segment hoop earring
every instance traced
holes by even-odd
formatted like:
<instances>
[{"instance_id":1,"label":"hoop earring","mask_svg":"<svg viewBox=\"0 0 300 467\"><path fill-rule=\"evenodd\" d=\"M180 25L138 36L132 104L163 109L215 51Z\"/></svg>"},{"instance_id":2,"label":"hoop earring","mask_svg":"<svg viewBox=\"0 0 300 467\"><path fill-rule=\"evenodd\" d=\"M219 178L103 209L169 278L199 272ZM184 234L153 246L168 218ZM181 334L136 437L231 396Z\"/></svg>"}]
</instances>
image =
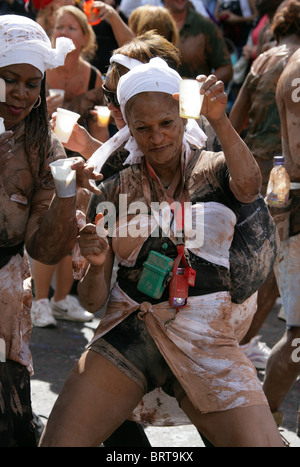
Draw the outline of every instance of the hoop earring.
<instances>
[{"instance_id":1,"label":"hoop earring","mask_svg":"<svg viewBox=\"0 0 300 467\"><path fill-rule=\"evenodd\" d=\"M37 108L41 105L42 99L41 101L41 97L39 94L37 102L39 103L36 103L33 107L33 108Z\"/></svg>"}]
</instances>

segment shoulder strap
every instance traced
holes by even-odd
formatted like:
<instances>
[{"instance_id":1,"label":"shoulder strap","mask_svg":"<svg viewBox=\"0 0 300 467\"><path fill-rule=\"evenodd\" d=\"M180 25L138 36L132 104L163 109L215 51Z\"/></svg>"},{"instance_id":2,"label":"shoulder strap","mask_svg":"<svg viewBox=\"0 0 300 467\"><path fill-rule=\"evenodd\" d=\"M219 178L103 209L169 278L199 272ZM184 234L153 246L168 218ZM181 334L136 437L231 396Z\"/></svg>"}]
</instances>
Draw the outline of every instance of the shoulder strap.
<instances>
[{"instance_id":1,"label":"shoulder strap","mask_svg":"<svg viewBox=\"0 0 300 467\"><path fill-rule=\"evenodd\" d=\"M88 86L88 90L94 89L95 87L96 80L97 76L97 69L92 65L91 64L91 69L90 78Z\"/></svg>"}]
</instances>

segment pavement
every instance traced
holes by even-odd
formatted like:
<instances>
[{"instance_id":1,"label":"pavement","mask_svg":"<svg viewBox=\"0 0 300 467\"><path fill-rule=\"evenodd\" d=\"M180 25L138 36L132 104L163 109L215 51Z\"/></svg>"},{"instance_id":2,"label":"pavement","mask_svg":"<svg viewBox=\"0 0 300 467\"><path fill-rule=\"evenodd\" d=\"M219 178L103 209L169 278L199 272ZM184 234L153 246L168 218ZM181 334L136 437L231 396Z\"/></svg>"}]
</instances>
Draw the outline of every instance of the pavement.
<instances>
[{"instance_id":1,"label":"pavement","mask_svg":"<svg viewBox=\"0 0 300 467\"><path fill-rule=\"evenodd\" d=\"M57 328L32 328L31 350L33 355L34 367L35 372L31 380L32 398L32 404L34 412L41 417L42 422L46 423L48 416L69 372L82 353L89 342L99 321L102 312L98 312L92 322L84 323L78 323L66 321L58 321ZM185 425L173 427L144 427L152 447L162 448L167 447L177 448L184 447L205 447L197 431L193 425ZM281 430L285 439L290 443L290 447L300 447L300 439L297 435L297 414L300 403L300 380L298 380L286 398L282 406L285 417ZM271 348L282 336L285 329L285 323L277 317L281 306L279 299L262 328L260 334L262 340ZM263 380L263 372L259 372L259 379Z\"/></svg>"}]
</instances>

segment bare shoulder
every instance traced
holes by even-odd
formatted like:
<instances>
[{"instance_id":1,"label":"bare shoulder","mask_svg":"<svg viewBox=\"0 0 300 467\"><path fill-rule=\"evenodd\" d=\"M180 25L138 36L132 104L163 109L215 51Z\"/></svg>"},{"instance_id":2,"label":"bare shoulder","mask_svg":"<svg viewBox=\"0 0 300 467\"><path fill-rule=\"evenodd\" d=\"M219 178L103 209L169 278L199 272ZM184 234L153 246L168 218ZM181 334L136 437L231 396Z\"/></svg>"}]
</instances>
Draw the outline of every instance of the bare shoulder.
<instances>
[{"instance_id":1,"label":"bare shoulder","mask_svg":"<svg viewBox=\"0 0 300 467\"><path fill-rule=\"evenodd\" d=\"M277 90L277 100L281 100L284 101L286 106L290 108L295 108L295 111L298 110L300 99L300 49L292 55L281 76L278 83Z\"/></svg>"}]
</instances>

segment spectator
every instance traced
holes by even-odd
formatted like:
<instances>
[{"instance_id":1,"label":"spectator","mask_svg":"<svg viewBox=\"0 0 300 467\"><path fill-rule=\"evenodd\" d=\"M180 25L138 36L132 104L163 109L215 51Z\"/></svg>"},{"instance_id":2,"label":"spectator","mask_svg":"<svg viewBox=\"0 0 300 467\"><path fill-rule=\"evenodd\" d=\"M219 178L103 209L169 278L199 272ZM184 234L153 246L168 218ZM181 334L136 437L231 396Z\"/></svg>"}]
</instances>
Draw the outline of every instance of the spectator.
<instances>
[{"instance_id":1,"label":"spectator","mask_svg":"<svg viewBox=\"0 0 300 467\"><path fill-rule=\"evenodd\" d=\"M194 78L201 74L208 75L214 72L218 79L222 80L226 84L231 80L233 72L230 55L223 36L219 28L210 20L198 14L189 5L188 0L181 1L175 0L165 0L165 7L169 10L175 21L180 35L179 46L182 64L179 70L181 76Z\"/></svg>"},{"instance_id":2,"label":"spectator","mask_svg":"<svg viewBox=\"0 0 300 467\"><path fill-rule=\"evenodd\" d=\"M127 25L127 18L122 13L117 11L117 5L114 0L108 0L104 1L95 1L93 6L99 10L99 15L102 20L99 24L93 26L94 32L95 32L98 46L98 51L91 63L99 69L103 75L105 74L109 65L109 60L114 49L121 46L132 39L135 36Z\"/></svg>"},{"instance_id":3,"label":"spectator","mask_svg":"<svg viewBox=\"0 0 300 467\"><path fill-rule=\"evenodd\" d=\"M176 24L172 16L166 8L159 6L150 5L146 5L137 8L133 11L129 18L128 23L129 26L136 36L137 36L151 30L155 31L159 34L164 37L170 42L177 46L179 42L179 35L177 29Z\"/></svg>"},{"instance_id":4,"label":"spectator","mask_svg":"<svg viewBox=\"0 0 300 467\"><path fill-rule=\"evenodd\" d=\"M242 49L246 43L251 29L252 29L254 22L257 18L258 14L255 0L218 0L215 13L215 16L218 21L224 36L233 42L237 48L239 55L241 55Z\"/></svg>"},{"instance_id":5,"label":"spectator","mask_svg":"<svg viewBox=\"0 0 300 467\"><path fill-rule=\"evenodd\" d=\"M226 291L226 272L209 282L210 294L206 292L203 279L208 270L198 262L199 282L186 308L178 309L179 304L166 288L161 298L152 299L146 291L142 292L137 286L145 256L151 250L158 252L162 248L169 257L178 258L176 244L162 235L123 236L118 229L132 221L119 214L116 220L117 231L109 245L104 237L98 238L93 224L89 224L81 231L80 244L83 254L91 264L79 288L80 297L92 312L110 295L111 299L90 347L70 374L48 420L41 446L97 446L130 415L134 408L151 388L160 387L169 388L192 421L215 446L283 446L254 368L238 347L236 340L251 318L254 297L235 310ZM232 128L225 114L226 100L223 83L213 76L203 78L204 83L201 92L207 93L204 98L203 113L214 127L224 150L224 155L196 151L184 143L189 134L179 116L178 103L172 97L177 91L181 77L157 57L149 63L137 66L121 77L118 86L118 100L132 134L131 167L102 183L102 195L92 200L88 219L94 220L98 203L102 200L110 201L118 207L118 194L127 194L129 203L139 201L138 208L142 213L141 202L146 203L147 209L139 219L144 228L150 227L149 202L169 199L181 200L184 192L192 194L195 204L201 199L210 204L217 204L215 212L205 216L205 224L209 218L219 226L214 217L223 218L222 229L228 229L221 241L219 228L217 242L209 227L207 250L211 252L218 246L213 257L216 261L223 255L228 258L233 226L230 210L222 204L227 196L246 203L256 199L259 189L259 170L249 150ZM114 251L121 262L118 277L118 283L110 293L110 281L113 262ZM219 279L219 292L212 292Z\"/></svg>"},{"instance_id":6,"label":"spectator","mask_svg":"<svg viewBox=\"0 0 300 467\"><path fill-rule=\"evenodd\" d=\"M97 46L94 32L88 22L85 14L78 8L72 5L67 5L56 10L54 16L55 20L52 38L53 43L60 37L66 37L71 38L76 47L68 56L64 65L47 73L47 88L62 89L66 92L63 102L61 97L47 97L48 112L52 114L58 105L81 114L80 121L89 131L95 137L102 141L108 140L108 128L98 127L97 120L90 116L90 111L95 105L103 103L102 80L101 73L88 62L86 58L90 58L95 52ZM49 266L33 260L33 271L35 294L35 300L32 307L31 313L33 325L40 327L56 326L56 318L83 322L92 320L93 316L82 308L76 297L72 296L71 291L74 282L72 268L72 258L69 254L55 266ZM50 285L55 272L56 284L53 296L49 301ZM84 200L88 196L82 189L78 202L78 210L81 202L89 202ZM75 156L73 152L68 156Z\"/></svg>"},{"instance_id":7,"label":"spectator","mask_svg":"<svg viewBox=\"0 0 300 467\"><path fill-rule=\"evenodd\" d=\"M37 1L33 4L37 7L36 21L41 25L46 32L49 38L51 38L53 31L55 18L55 14L58 9L63 6L70 5L75 5L75 0L50 0L46 2L41 2Z\"/></svg>"}]
</instances>

